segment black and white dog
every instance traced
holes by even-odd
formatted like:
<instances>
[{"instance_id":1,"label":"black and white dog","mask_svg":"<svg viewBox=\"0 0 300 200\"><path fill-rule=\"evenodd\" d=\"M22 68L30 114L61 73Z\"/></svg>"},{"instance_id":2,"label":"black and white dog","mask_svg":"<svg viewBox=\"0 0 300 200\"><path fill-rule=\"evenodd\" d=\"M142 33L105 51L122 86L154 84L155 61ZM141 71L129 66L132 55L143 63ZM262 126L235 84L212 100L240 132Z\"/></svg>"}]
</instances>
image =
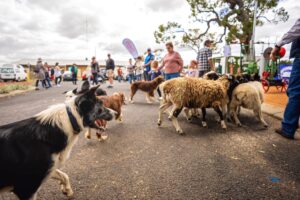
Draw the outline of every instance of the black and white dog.
<instances>
[{"instance_id":1,"label":"black and white dog","mask_svg":"<svg viewBox=\"0 0 300 200\"><path fill-rule=\"evenodd\" d=\"M19 199L23 200L36 199L36 194L42 183L50 177L60 181L62 192L68 196L72 196L73 192L71 188L68 175L59 170L68 158L72 149L78 138L79 133L84 132L86 128L101 129L99 121L103 120L113 120L114 112L102 106L102 102L96 99L95 92L98 87L94 87L72 98L64 104L55 105L43 111L31 118L2 126L0 126L0 192L5 191L11 191L18 196Z\"/></svg>"}]
</instances>

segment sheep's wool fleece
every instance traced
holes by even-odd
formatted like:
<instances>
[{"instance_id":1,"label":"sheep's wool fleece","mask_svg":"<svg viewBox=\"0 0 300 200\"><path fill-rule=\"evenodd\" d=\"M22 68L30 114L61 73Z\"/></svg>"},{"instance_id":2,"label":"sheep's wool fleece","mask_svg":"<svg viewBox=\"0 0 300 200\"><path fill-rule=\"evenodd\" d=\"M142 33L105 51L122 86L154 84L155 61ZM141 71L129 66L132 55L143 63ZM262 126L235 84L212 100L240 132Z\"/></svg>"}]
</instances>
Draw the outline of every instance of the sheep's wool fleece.
<instances>
[{"instance_id":1,"label":"sheep's wool fleece","mask_svg":"<svg viewBox=\"0 0 300 200\"><path fill-rule=\"evenodd\" d=\"M199 79L193 78L183 77L185 78L178 78L170 80L165 82L163 86L163 91L166 100L171 102L179 107L197 108L204 107L208 107L222 104L220 103L226 99L226 93L229 86L229 82L227 77L222 77L216 81L212 80Z\"/></svg>"}]
</instances>

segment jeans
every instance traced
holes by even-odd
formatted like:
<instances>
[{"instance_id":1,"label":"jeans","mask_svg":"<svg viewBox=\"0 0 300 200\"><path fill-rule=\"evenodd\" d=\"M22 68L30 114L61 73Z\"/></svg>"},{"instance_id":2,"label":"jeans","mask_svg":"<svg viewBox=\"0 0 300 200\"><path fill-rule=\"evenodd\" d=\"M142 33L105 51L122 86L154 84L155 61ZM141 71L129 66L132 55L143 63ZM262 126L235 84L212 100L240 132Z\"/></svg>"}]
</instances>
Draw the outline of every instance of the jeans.
<instances>
[{"instance_id":1,"label":"jeans","mask_svg":"<svg viewBox=\"0 0 300 200\"><path fill-rule=\"evenodd\" d=\"M122 79L122 75L118 75L118 77L117 77L119 84L121 82L123 78Z\"/></svg>"},{"instance_id":2,"label":"jeans","mask_svg":"<svg viewBox=\"0 0 300 200\"><path fill-rule=\"evenodd\" d=\"M168 73L170 74L165 74L165 80L169 80L175 78L180 77L180 73Z\"/></svg>"},{"instance_id":3,"label":"jeans","mask_svg":"<svg viewBox=\"0 0 300 200\"><path fill-rule=\"evenodd\" d=\"M141 81L142 79L142 74L138 74L137 76L136 74L136 81Z\"/></svg>"},{"instance_id":4,"label":"jeans","mask_svg":"<svg viewBox=\"0 0 300 200\"><path fill-rule=\"evenodd\" d=\"M92 73L93 77L93 79L91 80L93 80L92 84L94 85L95 83L97 86L98 82L98 73Z\"/></svg>"},{"instance_id":5,"label":"jeans","mask_svg":"<svg viewBox=\"0 0 300 200\"><path fill-rule=\"evenodd\" d=\"M60 76L56 77L55 78L55 84L58 85L62 82L61 81L62 77Z\"/></svg>"},{"instance_id":6,"label":"jeans","mask_svg":"<svg viewBox=\"0 0 300 200\"><path fill-rule=\"evenodd\" d=\"M46 76L45 81L47 81L48 87L52 87L50 77L48 76Z\"/></svg>"},{"instance_id":7,"label":"jeans","mask_svg":"<svg viewBox=\"0 0 300 200\"><path fill-rule=\"evenodd\" d=\"M128 76L128 80L130 84L134 81L134 74L129 74Z\"/></svg>"},{"instance_id":8,"label":"jeans","mask_svg":"<svg viewBox=\"0 0 300 200\"><path fill-rule=\"evenodd\" d=\"M289 134L287 135L293 137L298 127L299 120L300 114L300 58L296 58L293 63L293 65L290 78L289 80L289 84L287 92L289 98L288 101L284 114L284 118L282 122L282 129L285 134Z\"/></svg>"},{"instance_id":9,"label":"jeans","mask_svg":"<svg viewBox=\"0 0 300 200\"><path fill-rule=\"evenodd\" d=\"M146 81L150 81L150 77L151 79L149 72L148 71L144 71L144 80Z\"/></svg>"},{"instance_id":10,"label":"jeans","mask_svg":"<svg viewBox=\"0 0 300 200\"><path fill-rule=\"evenodd\" d=\"M72 82L75 86L77 83L76 84L77 79L77 74L72 74Z\"/></svg>"}]
</instances>

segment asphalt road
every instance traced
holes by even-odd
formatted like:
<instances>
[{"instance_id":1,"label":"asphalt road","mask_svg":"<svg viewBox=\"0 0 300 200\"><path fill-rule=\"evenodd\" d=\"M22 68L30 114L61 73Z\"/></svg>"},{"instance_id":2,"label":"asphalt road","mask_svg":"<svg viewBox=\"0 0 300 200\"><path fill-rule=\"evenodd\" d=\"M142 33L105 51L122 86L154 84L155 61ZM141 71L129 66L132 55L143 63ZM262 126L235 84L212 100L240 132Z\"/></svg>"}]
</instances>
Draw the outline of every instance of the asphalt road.
<instances>
[{"instance_id":1,"label":"asphalt road","mask_svg":"<svg viewBox=\"0 0 300 200\"><path fill-rule=\"evenodd\" d=\"M69 175L74 194L74 200L120 199L227 199L300 199L300 143L282 138L274 133L273 129L281 124L278 120L264 116L270 128L265 131L251 113L242 110L241 122L245 125L240 128L228 123L228 129L225 133L215 119L216 114L209 109L208 114L208 128L202 128L198 119L189 124L181 114L178 120L186 134L182 136L178 135L166 115L162 127L157 127L157 119L158 103L150 105L146 103L142 93L138 92L135 98L135 103L124 106L124 122L121 124L115 121L108 124L109 139L104 142L98 142L94 134L91 140L86 140L82 134L78 143L74 148L70 159L62 170ZM64 101L63 91L75 88L69 83L65 83L63 87L31 92L26 94L0 100L0 108L1 114L0 125L6 124L32 116L50 105ZM60 191L58 183L53 180L48 180L39 191L39 199L51 200L62 199L68 199ZM129 96L129 83L116 83L114 89L108 90L109 95L118 90ZM1 194L0 199L17 199L11 194Z\"/></svg>"}]
</instances>

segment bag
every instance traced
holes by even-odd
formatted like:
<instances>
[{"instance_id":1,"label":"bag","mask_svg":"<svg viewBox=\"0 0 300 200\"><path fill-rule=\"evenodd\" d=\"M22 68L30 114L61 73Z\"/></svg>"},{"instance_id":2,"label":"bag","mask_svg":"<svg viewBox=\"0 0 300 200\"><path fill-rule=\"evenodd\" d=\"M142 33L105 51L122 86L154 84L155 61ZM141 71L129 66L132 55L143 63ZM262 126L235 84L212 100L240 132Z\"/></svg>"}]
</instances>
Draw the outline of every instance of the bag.
<instances>
[{"instance_id":1,"label":"bag","mask_svg":"<svg viewBox=\"0 0 300 200\"><path fill-rule=\"evenodd\" d=\"M34 67L33 71L36 73L39 73L40 69L39 65L38 64Z\"/></svg>"}]
</instances>

